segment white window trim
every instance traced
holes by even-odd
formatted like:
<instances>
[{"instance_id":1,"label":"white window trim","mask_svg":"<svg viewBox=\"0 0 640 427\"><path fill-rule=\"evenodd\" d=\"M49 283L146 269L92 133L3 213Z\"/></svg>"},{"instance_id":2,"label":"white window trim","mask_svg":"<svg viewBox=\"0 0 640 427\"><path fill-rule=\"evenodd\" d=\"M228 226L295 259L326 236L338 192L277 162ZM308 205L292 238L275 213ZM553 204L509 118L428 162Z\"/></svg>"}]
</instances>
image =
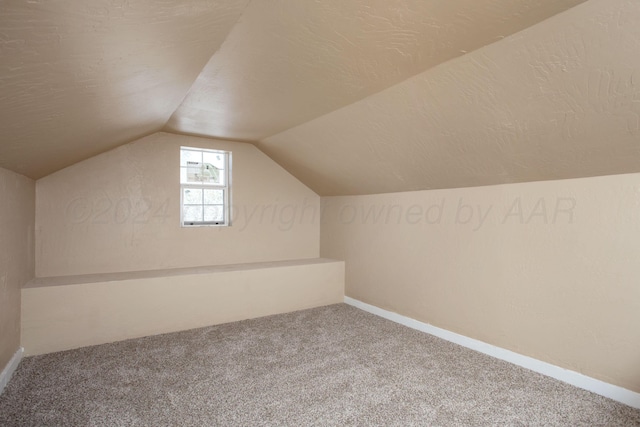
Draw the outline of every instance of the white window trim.
<instances>
[{"instance_id":1,"label":"white window trim","mask_svg":"<svg viewBox=\"0 0 640 427\"><path fill-rule=\"evenodd\" d=\"M224 154L225 163L224 172L226 185L188 183L182 183L181 174L179 175L180 187L180 225L182 228L203 227L224 227L231 226L231 190L232 182L231 163L232 153L229 151L210 149L196 147L180 146L180 158L183 149L188 150ZM225 221L221 222L217 221L206 221L189 223L185 223L183 218L184 214L184 188L203 189L223 189L224 198L223 203L224 215ZM181 172L182 164L180 161L179 166L179 172Z\"/></svg>"}]
</instances>

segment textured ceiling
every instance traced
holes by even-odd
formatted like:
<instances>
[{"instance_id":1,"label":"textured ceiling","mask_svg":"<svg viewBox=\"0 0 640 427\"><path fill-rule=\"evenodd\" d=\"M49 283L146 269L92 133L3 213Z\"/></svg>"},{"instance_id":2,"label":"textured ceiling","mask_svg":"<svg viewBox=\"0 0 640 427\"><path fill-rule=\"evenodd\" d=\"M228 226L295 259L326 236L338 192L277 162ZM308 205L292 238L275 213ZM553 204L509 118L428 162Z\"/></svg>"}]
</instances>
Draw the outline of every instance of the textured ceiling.
<instances>
[{"instance_id":1,"label":"textured ceiling","mask_svg":"<svg viewBox=\"0 0 640 427\"><path fill-rule=\"evenodd\" d=\"M272 135L354 102L417 74L433 66L526 28L584 0L324 0L253 0L218 51L207 64L182 104L172 116L165 130L211 136L255 141Z\"/></svg>"},{"instance_id":2,"label":"textured ceiling","mask_svg":"<svg viewBox=\"0 0 640 427\"><path fill-rule=\"evenodd\" d=\"M258 146L321 195L364 194L438 188L447 188L636 172L640 172L640 0L591 0L508 38L437 66L376 94L262 141Z\"/></svg>"},{"instance_id":3,"label":"textured ceiling","mask_svg":"<svg viewBox=\"0 0 640 427\"><path fill-rule=\"evenodd\" d=\"M184 97L198 74L223 41L247 4L249 0L162 0L100 0L14 1L0 1L0 166L37 178L88 157L162 128Z\"/></svg>"},{"instance_id":4,"label":"textured ceiling","mask_svg":"<svg viewBox=\"0 0 640 427\"><path fill-rule=\"evenodd\" d=\"M258 140L296 126L364 98L446 61L512 34L567 9L584 0L250 0L87 0L27 1L7 0L0 3L0 166L37 178L143 135L162 129L225 138ZM298 172L307 166L293 155L299 148L283 135L261 146ZM355 153L363 148L358 141L342 140L345 151ZM412 150L396 147L400 158L404 150L410 163ZM318 145L307 154L325 150L324 142L317 140ZM314 146L314 140L303 140L300 146ZM298 174L307 182L308 174ZM315 180L308 183L319 189ZM386 144L398 144L393 138Z\"/></svg>"}]
</instances>

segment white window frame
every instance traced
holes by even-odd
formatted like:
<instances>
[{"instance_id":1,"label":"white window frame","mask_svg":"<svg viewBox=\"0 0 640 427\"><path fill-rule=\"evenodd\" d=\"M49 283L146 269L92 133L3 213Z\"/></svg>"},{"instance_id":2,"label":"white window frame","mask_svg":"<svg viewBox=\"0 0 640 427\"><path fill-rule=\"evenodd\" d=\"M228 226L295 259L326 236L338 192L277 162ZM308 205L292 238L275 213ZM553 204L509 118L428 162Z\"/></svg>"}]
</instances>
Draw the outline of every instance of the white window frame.
<instances>
[{"instance_id":1,"label":"white window frame","mask_svg":"<svg viewBox=\"0 0 640 427\"><path fill-rule=\"evenodd\" d=\"M181 227L223 226L231 226L231 210L230 206L231 198L231 161L232 153L229 151L182 146L180 148L179 176L180 182L180 223ZM182 183L182 150L220 154L224 154L224 184L198 183ZM189 221L185 222L184 217L185 206L184 203L184 189L222 189L224 194L223 201L223 209L224 221Z\"/></svg>"}]
</instances>

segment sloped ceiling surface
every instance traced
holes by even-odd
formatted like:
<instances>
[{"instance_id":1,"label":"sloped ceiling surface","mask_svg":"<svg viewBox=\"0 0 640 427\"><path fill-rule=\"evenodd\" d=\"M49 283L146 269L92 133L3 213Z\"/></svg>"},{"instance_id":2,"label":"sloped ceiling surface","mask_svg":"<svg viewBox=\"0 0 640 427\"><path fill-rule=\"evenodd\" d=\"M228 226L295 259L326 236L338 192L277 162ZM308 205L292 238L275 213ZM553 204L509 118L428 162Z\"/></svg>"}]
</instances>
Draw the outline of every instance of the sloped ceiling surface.
<instances>
[{"instance_id":1,"label":"sloped ceiling surface","mask_svg":"<svg viewBox=\"0 0 640 427\"><path fill-rule=\"evenodd\" d=\"M444 62L529 27L584 0L231 0L89 0L25 1L9 0L0 3L0 166L37 178L98 153L160 129L229 139L259 140L297 126L355 102ZM316 189L321 187L303 171L306 161L291 154L306 145L310 147L306 155L325 150L324 141L315 139L293 140L283 134L261 145ZM340 139L342 146L353 153L363 149L361 142ZM410 163L412 152L390 138L400 158L404 150Z\"/></svg>"},{"instance_id":2,"label":"sloped ceiling surface","mask_svg":"<svg viewBox=\"0 0 640 427\"><path fill-rule=\"evenodd\" d=\"M640 2L636 0L591 0L508 38L442 64L376 94L264 140L259 144L260 148L321 195L365 194L436 188L446 188L603 175L640 171Z\"/></svg>"},{"instance_id":3,"label":"sloped ceiling surface","mask_svg":"<svg viewBox=\"0 0 640 427\"><path fill-rule=\"evenodd\" d=\"M324 0L253 0L231 32L221 49L210 60L182 104L172 116L165 130L236 139L257 140L270 136L368 96L438 64L530 26L583 0Z\"/></svg>"},{"instance_id":4,"label":"sloped ceiling surface","mask_svg":"<svg viewBox=\"0 0 640 427\"><path fill-rule=\"evenodd\" d=\"M246 6L249 0L162 0L87 0L27 1L7 0L0 3L0 166L36 178L143 135L159 130L175 110L206 63L222 43Z\"/></svg>"}]
</instances>

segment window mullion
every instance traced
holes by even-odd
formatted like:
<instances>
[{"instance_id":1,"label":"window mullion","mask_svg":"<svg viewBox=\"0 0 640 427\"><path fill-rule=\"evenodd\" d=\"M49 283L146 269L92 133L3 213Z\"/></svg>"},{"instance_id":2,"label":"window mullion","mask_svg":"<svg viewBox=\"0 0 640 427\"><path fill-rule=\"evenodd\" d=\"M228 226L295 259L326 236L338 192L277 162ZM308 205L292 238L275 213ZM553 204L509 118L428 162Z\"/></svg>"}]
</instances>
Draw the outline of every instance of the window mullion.
<instances>
[{"instance_id":1,"label":"window mullion","mask_svg":"<svg viewBox=\"0 0 640 427\"><path fill-rule=\"evenodd\" d=\"M202 215L202 220L204 223L205 219L205 202L204 204L205 198L205 193L206 189L204 188L202 188L202 192L201 193L202 197L201 197Z\"/></svg>"}]
</instances>

